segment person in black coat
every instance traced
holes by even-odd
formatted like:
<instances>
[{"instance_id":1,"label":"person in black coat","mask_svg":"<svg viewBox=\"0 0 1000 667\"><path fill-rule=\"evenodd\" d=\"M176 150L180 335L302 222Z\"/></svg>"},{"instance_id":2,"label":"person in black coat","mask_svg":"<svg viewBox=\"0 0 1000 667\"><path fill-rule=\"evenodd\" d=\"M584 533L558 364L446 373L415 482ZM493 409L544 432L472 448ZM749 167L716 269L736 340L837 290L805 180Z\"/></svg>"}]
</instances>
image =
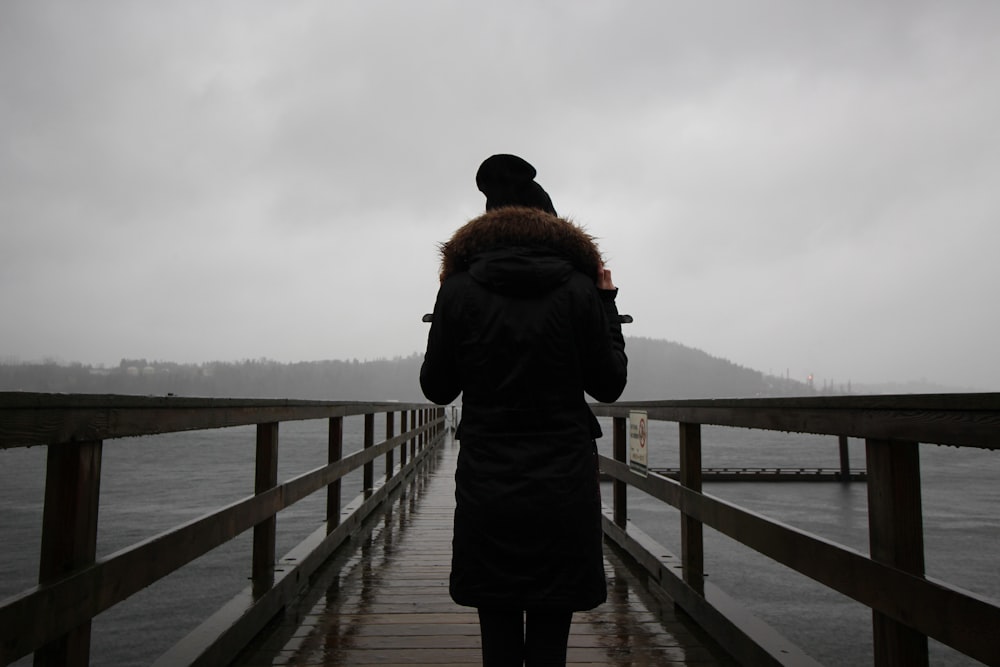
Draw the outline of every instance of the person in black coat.
<instances>
[{"instance_id":1,"label":"person in black coat","mask_svg":"<svg viewBox=\"0 0 1000 667\"><path fill-rule=\"evenodd\" d=\"M461 443L456 479L456 501L450 593L456 603L479 609L484 665L564 664L572 612L594 608L606 600L602 547L601 507L595 439L601 435L601 427L586 402L585 393L602 402L615 402L626 385L627 361L615 299L617 292L593 237L572 223L557 216L549 196L534 179L536 172L529 163L513 155L494 155L482 163L475 180L486 197L486 213L462 226L442 248L441 280L420 375L422 391L433 403L448 404L462 394L462 419L455 436Z\"/></svg>"}]
</instances>

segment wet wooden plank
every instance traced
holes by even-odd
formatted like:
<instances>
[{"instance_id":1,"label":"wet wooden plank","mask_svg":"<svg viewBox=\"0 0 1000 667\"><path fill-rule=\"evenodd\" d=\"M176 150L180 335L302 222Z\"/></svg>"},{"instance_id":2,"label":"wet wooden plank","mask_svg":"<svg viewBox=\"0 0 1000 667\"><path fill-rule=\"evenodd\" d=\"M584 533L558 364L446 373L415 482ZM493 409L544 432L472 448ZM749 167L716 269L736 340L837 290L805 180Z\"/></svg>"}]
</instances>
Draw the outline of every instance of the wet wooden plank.
<instances>
[{"instance_id":1,"label":"wet wooden plank","mask_svg":"<svg viewBox=\"0 0 1000 667\"><path fill-rule=\"evenodd\" d=\"M445 665L451 667L482 665L477 611L454 604L448 593L454 496L454 468L458 445L447 445L436 470L388 513L355 554L342 556L268 634L261 636L235 664L243 667L370 665ZM592 611L575 613L569 641L568 664L582 667L588 665L629 665L633 667L668 665L732 665L716 648L704 647L696 630L674 615L673 605L649 594L613 552L607 549L605 566L609 584L609 601Z\"/></svg>"}]
</instances>

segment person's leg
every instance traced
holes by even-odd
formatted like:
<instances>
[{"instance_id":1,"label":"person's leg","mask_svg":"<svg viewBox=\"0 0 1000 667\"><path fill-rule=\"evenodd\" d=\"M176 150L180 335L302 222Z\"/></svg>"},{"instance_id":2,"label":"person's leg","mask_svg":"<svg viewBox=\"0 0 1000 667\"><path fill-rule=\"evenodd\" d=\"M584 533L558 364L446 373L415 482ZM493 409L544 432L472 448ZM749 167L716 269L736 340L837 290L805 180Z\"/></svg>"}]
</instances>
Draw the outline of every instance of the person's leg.
<instances>
[{"instance_id":1,"label":"person's leg","mask_svg":"<svg viewBox=\"0 0 1000 667\"><path fill-rule=\"evenodd\" d=\"M524 651L526 667L564 667L566 663L568 639L572 617L572 611L529 610L526 615L526 631Z\"/></svg>"},{"instance_id":2,"label":"person's leg","mask_svg":"<svg viewBox=\"0 0 1000 667\"><path fill-rule=\"evenodd\" d=\"M524 658L524 615L521 611L486 609L478 608L481 634L483 663L484 667L522 667Z\"/></svg>"}]
</instances>

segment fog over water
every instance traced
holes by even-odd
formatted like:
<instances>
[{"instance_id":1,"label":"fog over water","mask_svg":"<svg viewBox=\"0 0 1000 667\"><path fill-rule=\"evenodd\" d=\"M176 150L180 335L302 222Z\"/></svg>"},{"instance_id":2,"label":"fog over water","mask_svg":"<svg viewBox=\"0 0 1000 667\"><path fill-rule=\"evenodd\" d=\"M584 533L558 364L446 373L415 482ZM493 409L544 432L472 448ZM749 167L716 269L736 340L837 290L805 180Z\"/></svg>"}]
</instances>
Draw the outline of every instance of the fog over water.
<instances>
[{"instance_id":1,"label":"fog over water","mask_svg":"<svg viewBox=\"0 0 1000 667\"><path fill-rule=\"evenodd\" d=\"M496 152L515 152L533 162L557 209L598 236L620 290L619 307L635 316L630 335L673 340L762 371L817 382L927 381L986 390L1000 389L1000 311L996 307L1000 153L1000 4L979 1L886 3L832 2L528 2L203 2L135 3L14 0L0 4L0 124L0 357L116 364L122 357L194 362L267 357L281 361L391 357L421 351L436 290L437 244L484 206L472 178L481 159Z\"/></svg>"}]
</instances>

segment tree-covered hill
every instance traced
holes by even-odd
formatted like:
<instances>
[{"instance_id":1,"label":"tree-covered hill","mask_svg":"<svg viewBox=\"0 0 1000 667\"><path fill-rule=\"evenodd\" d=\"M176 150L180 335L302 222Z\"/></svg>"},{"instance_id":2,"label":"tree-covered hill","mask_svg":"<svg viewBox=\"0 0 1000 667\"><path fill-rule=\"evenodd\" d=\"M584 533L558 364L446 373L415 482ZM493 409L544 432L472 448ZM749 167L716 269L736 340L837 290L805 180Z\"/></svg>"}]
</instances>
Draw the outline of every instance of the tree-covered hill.
<instances>
[{"instance_id":1,"label":"tree-covered hill","mask_svg":"<svg viewBox=\"0 0 1000 667\"><path fill-rule=\"evenodd\" d=\"M814 393L803 383L766 375L760 372L708 354L700 350L669 341L644 338L628 338L625 347L629 358L629 381L623 398L629 400L683 399L690 398L740 398L760 396L801 395Z\"/></svg>"},{"instance_id":2,"label":"tree-covered hill","mask_svg":"<svg viewBox=\"0 0 1000 667\"><path fill-rule=\"evenodd\" d=\"M8 361L0 364L0 391L18 391L222 397L281 398L332 400L383 400L422 401L418 378L422 355L418 353L410 356L366 361L337 360L285 363L264 359L188 364L142 359L123 359L116 367L96 367L78 363L37 362L23 363ZM629 359L629 383L623 398L630 400L767 396L812 393L806 385L773 377L676 343L644 338L628 338L625 346Z\"/></svg>"}]
</instances>

